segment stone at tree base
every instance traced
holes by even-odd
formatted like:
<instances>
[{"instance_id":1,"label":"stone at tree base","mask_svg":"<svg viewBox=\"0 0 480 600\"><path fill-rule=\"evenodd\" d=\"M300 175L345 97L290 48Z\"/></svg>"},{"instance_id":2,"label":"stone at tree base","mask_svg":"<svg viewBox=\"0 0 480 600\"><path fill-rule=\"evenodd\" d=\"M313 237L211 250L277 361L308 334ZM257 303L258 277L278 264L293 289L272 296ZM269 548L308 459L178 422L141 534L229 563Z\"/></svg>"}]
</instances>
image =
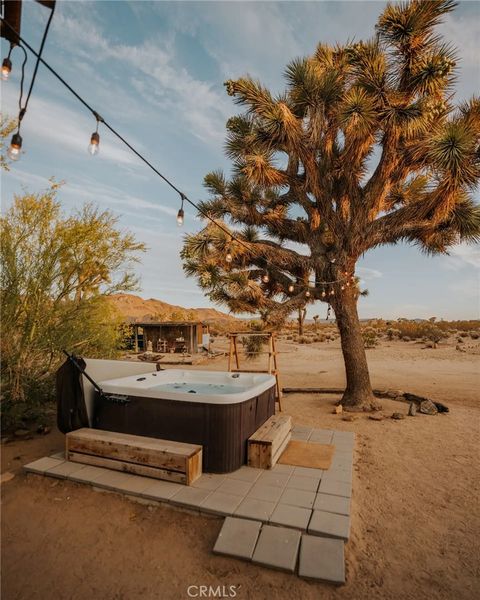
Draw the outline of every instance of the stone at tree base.
<instances>
[{"instance_id":1,"label":"stone at tree base","mask_svg":"<svg viewBox=\"0 0 480 600\"><path fill-rule=\"evenodd\" d=\"M368 418L375 421L382 421L383 419L383 415L381 414L370 414Z\"/></svg>"},{"instance_id":2,"label":"stone at tree base","mask_svg":"<svg viewBox=\"0 0 480 600\"><path fill-rule=\"evenodd\" d=\"M402 390L394 390L390 389L386 391L386 397L393 399L395 399L400 396L401 397L403 397L404 393Z\"/></svg>"},{"instance_id":3,"label":"stone at tree base","mask_svg":"<svg viewBox=\"0 0 480 600\"><path fill-rule=\"evenodd\" d=\"M443 413L441 412L447 413L449 412L449 408L445 405L439 402L433 402L439 413Z\"/></svg>"},{"instance_id":4,"label":"stone at tree base","mask_svg":"<svg viewBox=\"0 0 480 600\"><path fill-rule=\"evenodd\" d=\"M356 420L357 418L358 417L352 414L350 414L342 417L343 422L344 421L351 422Z\"/></svg>"},{"instance_id":5,"label":"stone at tree base","mask_svg":"<svg viewBox=\"0 0 480 600\"><path fill-rule=\"evenodd\" d=\"M420 403L419 411L424 414L430 415L434 415L438 413L438 410L434 403L430 400L426 399Z\"/></svg>"},{"instance_id":6,"label":"stone at tree base","mask_svg":"<svg viewBox=\"0 0 480 600\"><path fill-rule=\"evenodd\" d=\"M408 416L415 416L417 412L417 408L414 402L411 402L409 406Z\"/></svg>"},{"instance_id":7,"label":"stone at tree base","mask_svg":"<svg viewBox=\"0 0 480 600\"><path fill-rule=\"evenodd\" d=\"M335 414L341 414L343 412L343 408L341 404L335 406L333 412Z\"/></svg>"},{"instance_id":8,"label":"stone at tree base","mask_svg":"<svg viewBox=\"0 0 480 600\"><path fill-rule=\"evenodd\" d=\"M395 420L401 420L405 418L405 415L402 413L397 412L393 413L391 418Z\"/></svg>"}]
</instances>

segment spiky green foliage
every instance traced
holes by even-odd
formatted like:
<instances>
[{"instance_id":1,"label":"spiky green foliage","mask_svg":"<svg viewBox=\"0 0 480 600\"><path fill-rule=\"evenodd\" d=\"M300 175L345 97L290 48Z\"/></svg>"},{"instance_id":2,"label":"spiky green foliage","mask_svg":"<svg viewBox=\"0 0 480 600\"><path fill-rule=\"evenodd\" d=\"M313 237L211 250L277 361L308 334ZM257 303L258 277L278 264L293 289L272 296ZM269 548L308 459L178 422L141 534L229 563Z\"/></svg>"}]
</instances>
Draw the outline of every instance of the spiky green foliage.
<instances>
[{"instance_id":1,"label":"spiky green foliage","mask_svg":"<svg viewBox=\"0 0 480 600\"><path fill-rule=\"evenodd\" d=\"M435 27L456 4L450 0L416 0L388 5L379 18L375 36L370 40L332 47L320 43L312 56L293 60L285 69L286 91L275 98L262 84L248 77L226 82L227 91L246 112L227 121L226 153L233 163L233 176L229 179L221 172L210 173L204 180L211 199L202 203L202 209L231 230L244 244L230 243L228 236L211 225L186 238L183 253L186 274L195 276L210 298L239 312L264 310L277 319L314 300L330 300L321 296L322 288L307 291L307 281L339 280L345 272L353 273L357 259L371 248L404 241L418 245L426 253L444 253L455 243L480 240L480 210L471 196L480 179L480 98L455 106L453 99L457 57L455 51L435 34ZM336 290L336 311L341 306L341 289ZM271 279L266 283L261 280L266 268ZM291 282L296 285L293 293L286 292ZM233 261L224 261L228 248Z\"/></svg>"}]
</instances>

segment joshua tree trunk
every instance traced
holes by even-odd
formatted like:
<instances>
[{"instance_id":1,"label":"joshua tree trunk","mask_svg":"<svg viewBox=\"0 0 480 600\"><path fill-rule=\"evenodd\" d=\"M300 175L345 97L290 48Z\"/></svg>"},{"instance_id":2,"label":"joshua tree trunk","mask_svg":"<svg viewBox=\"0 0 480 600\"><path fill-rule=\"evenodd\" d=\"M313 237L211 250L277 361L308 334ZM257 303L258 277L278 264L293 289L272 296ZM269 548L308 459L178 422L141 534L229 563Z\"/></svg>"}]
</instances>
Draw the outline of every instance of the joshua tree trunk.
<instances>
[{"instance_id":1,"label":"joshua tree trunk","mask_svg":"<svg viewBox=\"0 0 480 600\"><path fill-rule=\"evenodd\" d=\"M346 374L346 388L341 403L345 406L356 406L359 410L376 408L378 404L373 395L369 374L368 367L357 309L357 299L353 288L348 288L336 297L332 302L341 338L341 345L344 359Z\"/></svg>"}]
</instances>

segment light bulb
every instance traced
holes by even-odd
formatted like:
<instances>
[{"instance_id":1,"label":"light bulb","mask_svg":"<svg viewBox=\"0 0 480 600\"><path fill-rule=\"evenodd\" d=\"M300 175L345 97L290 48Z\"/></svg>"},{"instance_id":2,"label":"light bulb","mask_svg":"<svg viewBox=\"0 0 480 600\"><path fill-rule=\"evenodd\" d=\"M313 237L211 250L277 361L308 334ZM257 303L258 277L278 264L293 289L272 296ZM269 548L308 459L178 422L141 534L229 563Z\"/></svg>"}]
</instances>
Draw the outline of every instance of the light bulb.
<instances>
[{"instance_id":1,"label":"light bulb","mask_svg":"<svg viewBox=\"0 0 480 600\"><path fill-rule=\"evenodd\" d=\"M345 287L343 284L341 287L342 292L344 289L345 291Z\"/></svg>"},{"instance_id":2,"label":"light bulb","mask_svg":"<svg viewBox=\"0 0 480 600\"><path fill-rule=\"evenodd\" d=\"M322 291L321 294L322 297L326 297L326 292L324 291Z\"/></svg>"},{"instance_id":3,"label":"light bulb","mask_svg":"<svg viewBox=\"0 0 480 600\"><path fill-rule=\"evenodd\" d=\"M307 298L310 297L311 294L310 291L307 290L305 294L305 295Z\"/></svg>"},{"instance_id":4,"label":"light bulb","mask_svg":"<svg viewBox=\"0 0 480 600\"><path fill-rule=\"evenodd\" d=\"M294 285L292 284L291 283L288 287L288 291L289 293L293 293L294 291Z\"/></svg>"},{"instance_id":5,"label":"light bulb","mask_svg":"<svg viewBox=\"0 0 480 600\"><path fill-rule=\"evenodd\" d=\"M88 151L90 155L94 156L98 154L99 152L99 147L100 137L98 133L99 132L94 132L93 134L92 132L90 143L88 147Z\"/></svg>"},{"instance_id":6,"label":"light bulb","mask_svg":"<svg viewBox=\"0 0 480 600\"><path fill-rule=\"evenodd\" d=\"M19 133L15 133L12 137L10 146L7 151L7 155L12 161L16 161L20 159L21 155L22 142L22 138Z\"/></svg>"},{"instance_id":7,"label":"light bulb","mask_svg":"<svg viewBox=\"0 0 480 600\"><path fill-rule=\"evenodd\" d=\"M184 221L184 212L183 208L180 208L177 214L177 224L179 227L183 225Z\"/></svg>"},{"instance_id":8,"label":"light bulb","mask_svg":"<svg viewBox=\"0 0 480 600\"><path fill-rule=\"evenodd\" d=\"M331 289L330 294L332 297L335 293L335 291L333 290L332 291Z\"/></svg>"},{"instance_id":9,"label":"light bulb","mask_svg":"<svg viewBox=\"0 0 480 600\"><path fill-rule=\"evenodd\" d=\"M270 279L268 273L265 273L264 275L263 273L262 280L264 283L268 283Z\"/></svg>"},{"instance_id":10,"label":"light bulb","mask_svg":"<svg viewBox=\"0 0 480 600\"><path fill-rule=\"evenodd\" d=\"M227 263L231 263L233 259L233 257L230 250L227 250L227 252L225 258L225 259Z\"/></svg>"},{"instance_id":11,"label":"light bulb","mask_svg":"<svg viewBox=\"0 0 480 600\"><path fill-rule=\"evenodd\" d=\"M1 76L2 80L6 81L9 77L12 69L12 64L9 58L8 57L3 60L1 72Z\"/></svg>"}]
</instances>

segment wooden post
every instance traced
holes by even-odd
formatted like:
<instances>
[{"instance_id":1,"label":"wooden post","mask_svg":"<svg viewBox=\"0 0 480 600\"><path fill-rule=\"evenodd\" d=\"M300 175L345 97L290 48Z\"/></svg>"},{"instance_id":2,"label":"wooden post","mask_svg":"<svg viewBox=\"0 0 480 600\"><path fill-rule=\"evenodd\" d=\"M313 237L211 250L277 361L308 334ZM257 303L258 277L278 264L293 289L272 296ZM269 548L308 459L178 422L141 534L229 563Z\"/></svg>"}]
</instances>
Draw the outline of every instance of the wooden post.
<instances>
[{"instance_id":1,"label":"wooden post","mask_svg":"<svg viewBox=\"0 0 480 600\"><path fill-rule=\"evenodd\" d=\"M280 413L282 410L281 398L282 394L279 379L278 365L277 360L277 354L275 342L275 334L272 332L265 332L267 333L257 332L250 335L261 335L268 336L268 362L267 369L259 370L255 369L254 372L273 374L276 380L276 399L278 402ZM230 333L229 336L230 343L229 347L228 364L228 371L249 372L251 371L247 369L244 370L240 369L237 341L238 333ZM236 368L233 367L233 359L235 359ZM250 334L247 332L243 332L246 336Z\"/></svg>"},{"instance_id":2,"label":"wooden post","mask_svg":"<svg viewBox=\"0 0 480 600\"><path fill-rule=\"evenodd\" d=\"M137 353L139 352L138 347L138 326L136 325L134 325L134 349L135 353Z\"/></svg>"}]
</instances>

